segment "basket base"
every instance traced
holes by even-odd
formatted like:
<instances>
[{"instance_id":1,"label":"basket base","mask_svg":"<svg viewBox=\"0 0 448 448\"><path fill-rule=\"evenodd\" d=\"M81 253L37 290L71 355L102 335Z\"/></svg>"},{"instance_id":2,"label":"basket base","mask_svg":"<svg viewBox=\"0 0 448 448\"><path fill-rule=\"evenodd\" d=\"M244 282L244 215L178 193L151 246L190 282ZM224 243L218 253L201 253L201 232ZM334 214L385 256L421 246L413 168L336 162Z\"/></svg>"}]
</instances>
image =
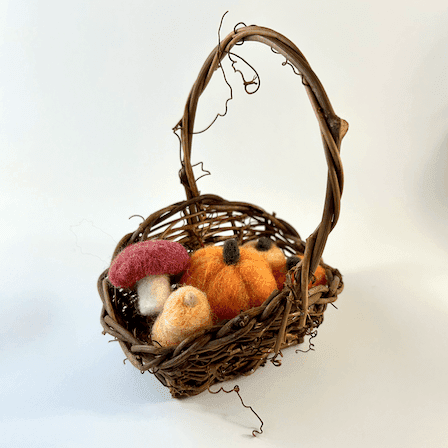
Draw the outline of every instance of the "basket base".
<instances>
[{"instance_id":1,"label":"basket base","mask_svg":"<svg viewBox=\"0 0 448 448\"><path fill-rule=\"evenodd\" d=\"M183 399L198 395L206 390L210 391L210 387L216 384L232 380L242 376L248 376L254 373L260 367L264 367L268 360L268 354L272 353L272 349L271 351L248 367L246 371L236 372L221 377L212 375L205 383L205 384L188 387L184 384L182 390L179 389L179 384L173 386L169 385L164 377L160 373L156 372L154 373L157 379L166 387L168 387L172 397L178 399ZM286 335L287 342L281 346L281 350L293 346L301 344L304 342L305 337L297 337L291 334ZM277 366L281 365L281 360L276 360L272 363Z\"/></svg>"}]
</instances>

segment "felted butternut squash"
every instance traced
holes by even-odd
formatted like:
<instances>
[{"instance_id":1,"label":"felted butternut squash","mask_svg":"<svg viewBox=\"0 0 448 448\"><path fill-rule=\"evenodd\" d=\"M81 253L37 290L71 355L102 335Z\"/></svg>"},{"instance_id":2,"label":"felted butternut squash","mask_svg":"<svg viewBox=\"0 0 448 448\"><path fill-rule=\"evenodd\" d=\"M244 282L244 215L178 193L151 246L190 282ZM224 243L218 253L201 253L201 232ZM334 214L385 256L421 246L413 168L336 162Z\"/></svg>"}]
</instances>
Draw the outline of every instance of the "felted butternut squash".
<instances>
[{"instance_id":1,"label":"felted butternut squash","mask_svg":"<svg viewBox=\"0 0 448 448\"><path fill-rule=\"evenodd\" d=\"M164 305L162 313L158 316L152 328L152 341L164 347L173 346L178 344L187 337L192 335L205 328L212 325L212 318L210 306L204 293L191 286L186 286L177 289L169 296Z\"/></svg>"},{"instance_id":2,"label":"felted butternut squash","mask_svg":"<svg viewBox=\"0 0 448 448\"><path fill-rule=\"evenodd\" d=\"M206 294L216 321L233 318L241 312L256 306L260 306L277 287L276 282L269 265L262 255L256 251L243 247L239 247L236 240L232 239L226 241L224 246L209 246L198 250L192 255L190 265L179 282L182 284L194 286Z\"/></svg>"}]
</instances>

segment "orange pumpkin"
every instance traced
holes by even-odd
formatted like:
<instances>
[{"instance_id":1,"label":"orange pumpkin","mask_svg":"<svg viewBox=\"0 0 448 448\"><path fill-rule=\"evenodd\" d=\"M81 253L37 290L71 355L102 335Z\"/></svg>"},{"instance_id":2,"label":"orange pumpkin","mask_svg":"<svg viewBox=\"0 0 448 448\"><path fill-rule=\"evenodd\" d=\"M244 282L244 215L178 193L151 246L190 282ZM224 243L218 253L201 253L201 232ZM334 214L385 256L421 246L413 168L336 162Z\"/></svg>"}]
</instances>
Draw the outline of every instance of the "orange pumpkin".
<instances>
[{"instance_id":1,"label":"orange pumpkin","mask_svg":"<svg viewBox=\"0 0 448 448\"><path fill-rule=\"evenodd\" d=\"M277 284L267 261L256 251L243 247L239 247L236 240L232 239L226 241L224 246L208 246L197 251L192 255L189 267L180 280L180 284L191 285L202 291L206 294L212 310L215 315L215 320L229 319L250 308L261 305L276 288Z\"/></svg>"}]
</instances>

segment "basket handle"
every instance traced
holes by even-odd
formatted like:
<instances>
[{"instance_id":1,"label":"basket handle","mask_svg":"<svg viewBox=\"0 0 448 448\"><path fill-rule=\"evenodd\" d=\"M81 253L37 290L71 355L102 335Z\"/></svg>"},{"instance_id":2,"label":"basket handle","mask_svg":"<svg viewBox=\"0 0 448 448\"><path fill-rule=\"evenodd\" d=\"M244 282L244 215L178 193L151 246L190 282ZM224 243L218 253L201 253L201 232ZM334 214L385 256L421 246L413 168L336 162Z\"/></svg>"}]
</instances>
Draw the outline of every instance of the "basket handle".
<instances>
[{"instance_id":1,"label":"basket handle","mask_svg":"<svg viewBox=\"0 0 448 448\"><path fill-rule=\"evenodd\" d=\"M329 234L337 223L340 211L340 202L343 186L343 170L339 152L341 141L348 129L348 123L336 115L322 85L305 58L298 48L288 39L279 33L267 28L255 26L248 26L235 29L213 49L203 65L188 97L183 116L174 129L181 129L181 145L183 154L182 167L180 174L181 182L186 190L187 200L200 196L194 176L191 161L191 152L195 117L199 99L221 61L234 46L245 41L257 41L267 45L284 56L297 70L302 76L302 82L306 89L320 127L328 168L328 177L325 204L321 223L307 240L305 255L301 263L301 278L302 290L308 286L308 276L315 271L320 260Z\"/></svg>"}]
</instances>

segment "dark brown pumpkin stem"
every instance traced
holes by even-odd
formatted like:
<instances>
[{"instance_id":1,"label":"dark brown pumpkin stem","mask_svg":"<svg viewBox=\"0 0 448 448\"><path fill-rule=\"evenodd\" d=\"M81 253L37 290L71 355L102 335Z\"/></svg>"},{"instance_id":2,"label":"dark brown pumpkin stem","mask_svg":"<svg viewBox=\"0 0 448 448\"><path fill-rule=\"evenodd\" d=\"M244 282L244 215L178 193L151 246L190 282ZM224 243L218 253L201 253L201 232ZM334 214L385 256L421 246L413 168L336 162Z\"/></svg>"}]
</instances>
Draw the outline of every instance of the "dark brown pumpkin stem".
<instances>
[{"instance_id":1,"label":"dark brown pumpkin stem","mask_svg":"<svg viewBox=\"0 0 448 448\"><path fill-rule=\"evenodd\" d=\"M225 264L228 265L233 265L237 264L240 258L240 253L237 241L234 239L229 239L231 240L227 240L224 244L223 251L223 259Z\"/></svg>"},{"instance_id":2,"label":"dark brown pumpkin stem","mask_svg":"<svg viewBox=\"0 0 448 448\"><path fill-rule=\"evenodd\" d=\"M272 240L271 240L267 237L261 237L258 241L255 247L258 251L262 251L262 252L270 250L273 244Z\"/></svg>"},{"instance_id":3,"label":"dark brown pumpkin stem","mask_svg":"<svg viewBox=\"0 0 448 448\"><path fill-rule=\"evenodd\" d=\"M288 271L292 268L298 263L302 260L299 257L295 256L291 256L287 258L286 263L286 268Z\"/></svg>"}]
</instances>

